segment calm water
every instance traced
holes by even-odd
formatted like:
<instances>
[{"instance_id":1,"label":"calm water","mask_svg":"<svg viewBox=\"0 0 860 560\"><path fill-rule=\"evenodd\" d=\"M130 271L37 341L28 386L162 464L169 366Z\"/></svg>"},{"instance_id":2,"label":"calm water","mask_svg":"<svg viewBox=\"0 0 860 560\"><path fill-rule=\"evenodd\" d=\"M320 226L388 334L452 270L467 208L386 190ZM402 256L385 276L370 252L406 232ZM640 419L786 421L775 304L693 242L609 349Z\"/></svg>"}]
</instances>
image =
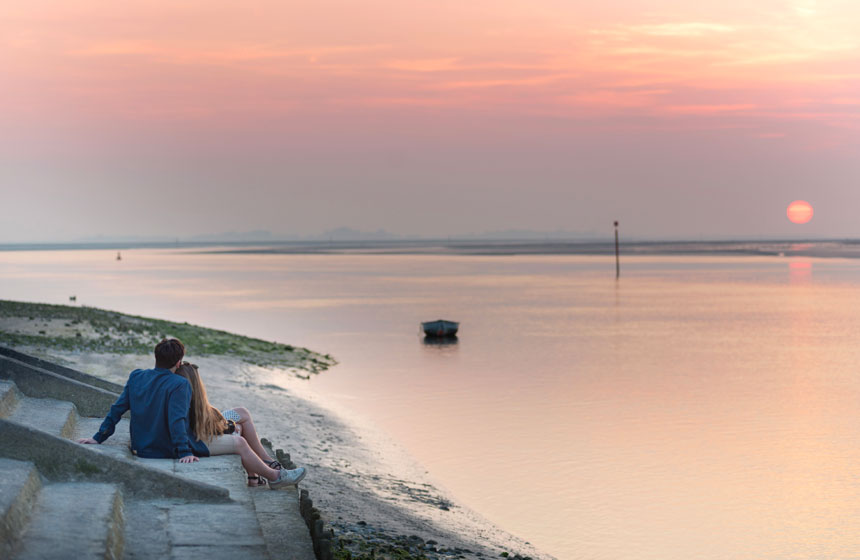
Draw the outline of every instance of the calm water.
<instances>
[{"instance_id":1,"label":"calm water","mask_svg":"<svg viewBox=\"0 0 860 560\"><path fill-rule=\"evenodd\" d=\"M860 261L741 257L640 257L626 259L622 280L616 284L612 259L574 256L213 255L143 250L125 252L121 263L108 251L0 253L1 298L63 303L74 293L81 304L190 322L309 347L336 356L342 364L309 383L369 417L406 446L454 495L498 524L561 558L654 559L723 558L847 558L860 552ZM461 337L455 345L426 345L418 335L418 322L443 317L461 321Z\"/></svg>"}]
</instances>

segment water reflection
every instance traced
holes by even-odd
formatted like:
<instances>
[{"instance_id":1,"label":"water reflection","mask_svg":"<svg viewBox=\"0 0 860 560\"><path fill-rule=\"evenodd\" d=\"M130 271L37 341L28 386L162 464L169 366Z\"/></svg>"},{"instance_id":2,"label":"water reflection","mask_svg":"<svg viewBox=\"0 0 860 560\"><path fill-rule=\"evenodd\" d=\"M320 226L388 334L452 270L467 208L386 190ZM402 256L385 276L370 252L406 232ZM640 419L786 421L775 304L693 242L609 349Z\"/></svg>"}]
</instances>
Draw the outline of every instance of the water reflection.
<instances>
[{"instance_id":1,"label":"water reflection","mask_svg":"<svg viewBox=\"0 0 860 560\"><path fill-rule=\"evenodd\" d=\"M450 348L452 349L457 347L459 340L456 335L449 337L440 337L426 336L422 337L423 345L428 348Z\"/></svg>"},{"instance_id":2,"label":"water reflection","mask_svg":"<svg viewBox=\"0 0 860 560\"><path fill-rule=\"evenodd\" d=\"M791 284L800 284L807 283L810 281L812 274L812 262L807 260L798 261L797 259L789 263L789 276Z\"/></svg>"}]
</instances>

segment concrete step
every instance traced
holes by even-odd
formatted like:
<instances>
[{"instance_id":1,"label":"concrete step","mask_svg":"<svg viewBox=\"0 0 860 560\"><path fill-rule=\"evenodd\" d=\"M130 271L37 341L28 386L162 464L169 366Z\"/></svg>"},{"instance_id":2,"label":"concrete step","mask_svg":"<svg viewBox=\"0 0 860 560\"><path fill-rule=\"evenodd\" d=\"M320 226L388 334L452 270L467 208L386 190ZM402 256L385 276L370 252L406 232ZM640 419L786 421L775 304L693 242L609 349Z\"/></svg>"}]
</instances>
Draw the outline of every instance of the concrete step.
<instances>
[{"instance_id":1,"label":"concrete step","mask_svg":"<svg viewBox=\"0 0 860 560\"><path fill-rule=\"evenodd\" d=\"M22 397L17 406L5 419L60 437L69 438L74 435L74 427L77 417L75 406L70 402L51 399L40 399L28 397Z\"/></svg>"},{"instance_id":2,"label":"concrete step","mask_svg":"<svg viewBox=\"0 0 860 560\"><path fill-rule=\"evenodd\" d=\"M250 503L250 498L246 475L238 455L232 454L228 454L201 458L197 463L184 464L174 461L173 474L186 479L210 484L229 490L231 500L243 503ZM138 459L146 464L162 460L144 459Z\"/></svg>"},{"instance_id":3,"label":"concrete step","mask_svg":"<svg viewBox=\"0 0 860 560\"><path fill-rule=\"evenodd\" d=\"M18 544L20 535L29 522L32 510L42 485L38 472L33 464L29 462L0 458L0 519L0 557L9 558Z\"/></svg>"},{"instance_id":4,"label":"concrete step","mask_svg":"<svg viewBox=\"0 0 860 560\"><path fill-rule=\"evenodd\" d=\"M299 509L299 495L295 486L273 491L266 487L248 487L246 474L237 455L221 455L203 458L198 463L184 464L174 462L174 473L182 477L228 488L231 498L238 503L234 506L208 506L195 504L173 508L166 512L170 527L186 525L195 517L211 519L213 523L220 524L219 520L236 519L225 535L210 535L211 527L198 527L193 535L180 535L172 529L168 531L169 539L172 544L171 557L207 557L230 558L232 554L249 558L268 558L272 560L315 560L313 544ZM190 543L218 543L218 549ZM152 519L156 515L143 516ZM145 462L154 460L139 459Z\"/></svg>"},{"instance_id":5,"label":"concrete step","mask_svg":"<svg viewBox=\"0 0 860 560\"><path fill-rule=\"evenodd\" d=\"M125 526L124 545L124 559L129 560L168 559L171 555L171 544L168 537L167 525L168 521L168 512L175 503L163 500L152 499L148 500L130 500L125 503L124 512Z\"/></svg>"},{"instance_id":6,"label":"concrete step","mask_svg":"<svg viewBox=\"0 0 860 560\"><path fill-rule=\"evenodd\" d=\"M252 508L242 504L183 504L165 501L130 501L125 508L126 527L124 556L125 560L158 558L184 560L194 559L209 560L270 560L262 533Z\"/></svg>"},{"instance_id":7,"label":"concrete step","mask_svg":"<svg viewBox=\"0 0 860 560\"><path fill-rule=\"evenodd\" d=\"M316 560L313 542L301 514L299 506L299 493L296 487L290 487L273 491L267 488L249 488L257 518L265 539L269 556L273 560Z\"/></svg>"},{"instance_id":8,"label":"concrete step","mask_svg":"<svg viewBox=\"0 0 860 560\"><path fill-rule=\"evenodd\" d=\"M119 395L111 391L82 382L0 354L0 378L15 382L19 390L25 395L36 398L53 398L70 401L75 404L83 414L97 416L106 412Z\"/></svg>"},{"instance_id":9,"label":"concrete step","mask_svg":"<svg viewBox=\"0 0 860 560\"><path fill-rule=\"evenodd\" d=\"M108 454L119 457L134 458L130 450L130 436L128 427L130 422L124 418L117 426L113 435L100 445L92 445L91 447L98 452ZM92 437L100 428L103 418L78 417L76 421L74 433L70 438L76 441L79 439Z\"/></svg>"},{"instance_id":10,"label":"concrete step","mask_svg":"<svg viewBox=\"0 0 860 560\"><path fill-rule=\"evenodd\" d=\"M243 558L247 559L258 558L263 559L267 558L266 544L253 509L246 504L226 504L213 507L207 504L185 504L172 507L168 512L167 530L172 547L172 558L182 559L197 558Z\"/></svg>"},{"instance_id":11,"label":"concrete step","mask_svg":"<svg viewBox=\"0 0 860 560\"><path fill-rule=\"evenodd\" d=\"M0 380L0 418L6 418L16 408L21 397L20 393L14 383L14 382L4 380Z\"/></svg>"},{"instance_id":12,"label":"concrete step","mask_svg":"<svg viewBox=\"0 0 860 560\"><path fill-rule=\"evenodd\" d=\"M98 483L73 482L48 485L43 488L35 507L30 525L22 537L21 549L15 557L19 560L45 560L62 559L87 560L118 559L122 557L124 541L124 525L122 496L118 485Z\"/></svg>"}]
</instances>

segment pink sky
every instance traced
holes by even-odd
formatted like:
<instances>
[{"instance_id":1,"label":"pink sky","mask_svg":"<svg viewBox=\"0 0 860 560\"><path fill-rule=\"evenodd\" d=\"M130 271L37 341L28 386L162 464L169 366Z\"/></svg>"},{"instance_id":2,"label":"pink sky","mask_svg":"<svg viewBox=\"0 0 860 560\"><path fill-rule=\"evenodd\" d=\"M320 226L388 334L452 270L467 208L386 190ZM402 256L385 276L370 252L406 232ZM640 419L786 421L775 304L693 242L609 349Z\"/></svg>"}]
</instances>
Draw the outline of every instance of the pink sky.
<instances>
[{"instance_id":1,"label":"pink sky","mask_svg":"<svg viewBox=\"0 0 860 560\"><path fill-rule=\"evenodd\" d=\"M854 1L766 0L689 2L677 0L402 2L385 1L293 3L171 2L50 2L38 0L0 5L0 140L4 196L18 211L0 229L0 238L12 241L104 234L149 234L169 227L178 234L266 228L278 233L315 233L338 225L428 235L514 228L600 232L617 217L633 235L664 237L747 235L859 236L853 210L860 202L856 156L860 143L860 3ZM785 206L800 197L816 207L815 219L801 228L785 220ZM162 211L164 201L173 199L181 209ZM198 220L179 220L191 207ZM33 218L52 218L35 229Z\"/></svg>"}]
</instances>

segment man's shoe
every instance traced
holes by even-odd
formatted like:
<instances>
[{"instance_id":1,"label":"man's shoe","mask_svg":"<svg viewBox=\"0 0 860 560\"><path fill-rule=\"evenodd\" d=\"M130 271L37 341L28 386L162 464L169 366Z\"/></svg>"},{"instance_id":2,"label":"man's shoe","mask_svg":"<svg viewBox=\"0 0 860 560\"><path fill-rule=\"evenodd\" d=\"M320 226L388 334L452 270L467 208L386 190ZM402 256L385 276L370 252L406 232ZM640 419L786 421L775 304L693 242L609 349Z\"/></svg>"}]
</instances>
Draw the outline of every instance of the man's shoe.
<instances>
[{"instance_id":1,"label":"man's shoe","mask_svg":"<svg viewBox=\"0 0 860 560\"><path fill-rule=\"evenodd\" d=\"M279 470L279 477L274 481L270 481L269 485L271 489L275 489L287 486L297 485L306 475L306 470L303 466L298 468L290 470Z\"/></svg>"}]
</instances>

